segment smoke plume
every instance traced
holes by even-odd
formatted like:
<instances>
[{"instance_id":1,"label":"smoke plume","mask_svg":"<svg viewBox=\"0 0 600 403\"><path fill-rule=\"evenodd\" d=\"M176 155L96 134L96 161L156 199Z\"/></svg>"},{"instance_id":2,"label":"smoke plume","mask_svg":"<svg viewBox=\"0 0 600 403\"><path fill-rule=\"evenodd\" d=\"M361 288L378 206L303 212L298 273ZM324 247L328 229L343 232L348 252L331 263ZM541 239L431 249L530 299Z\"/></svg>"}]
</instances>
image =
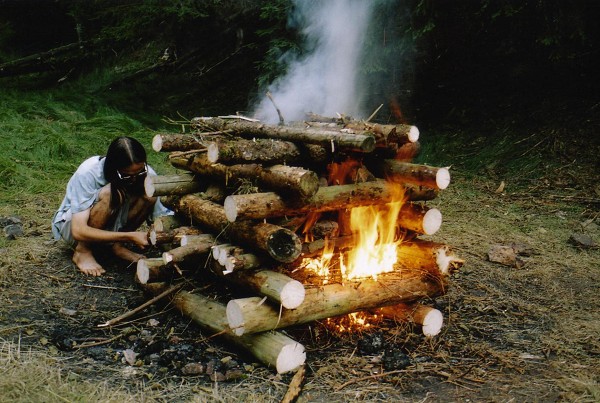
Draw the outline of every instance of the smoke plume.
<instances>
[{"instance_id":1,"label":"smoke plume","mask_svg":"<svg viewBox=\"0 0 600 403\"><path fill-rule=\"evenodd\" d=\"M283 55L281 62L288 66L286 75L275 80L268 89L286 121L303 120L305 113L311 112L327 116L334 116L338 113L364 118L365 114L361 109L361 104L364 93L358 79L358 73L365 40L374 8L381 1L365 0L294 0L294 14L289 18L290 24L301 24L300 30L305 40L304 46L307 51L303 57L297 57L291 54ZM271 100L265 96L254 109L254 116L264 122L275 123L279 120L276 109Z\"/></svg>"}]
</instances>

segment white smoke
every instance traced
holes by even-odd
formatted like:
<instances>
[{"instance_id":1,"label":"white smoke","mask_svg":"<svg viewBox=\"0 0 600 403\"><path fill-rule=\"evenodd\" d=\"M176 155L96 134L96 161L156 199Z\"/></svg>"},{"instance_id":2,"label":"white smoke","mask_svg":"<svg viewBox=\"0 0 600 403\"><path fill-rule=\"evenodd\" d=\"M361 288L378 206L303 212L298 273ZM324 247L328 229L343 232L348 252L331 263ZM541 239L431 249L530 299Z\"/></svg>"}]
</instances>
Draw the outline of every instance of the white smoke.
<instances>
[{"instance_id":1,"label":"white smoke","mask_svg":"<svg viewBox=\"0 0 600 403\"><path fill-rule=\"evenodd\" d=\"M268 87L272 97L286 121L303 120L306 113L311 112L327 116L336 116L337 112L359 118L365 115L360 109L362 95L357 80L357 76L363 45L363 40L366 34L373 8L377 2L370 0L293 0L296 15L291 17L305 22L302 32L309 48L315 49L302 59L290 60L290 54L284 55L283 62L289 63L287 75L278 79ZM259 103L254 112L254 116L264 122L275 123L279 120L277 112L272 101L265 97Z\"/></svg>"}]
</instances>

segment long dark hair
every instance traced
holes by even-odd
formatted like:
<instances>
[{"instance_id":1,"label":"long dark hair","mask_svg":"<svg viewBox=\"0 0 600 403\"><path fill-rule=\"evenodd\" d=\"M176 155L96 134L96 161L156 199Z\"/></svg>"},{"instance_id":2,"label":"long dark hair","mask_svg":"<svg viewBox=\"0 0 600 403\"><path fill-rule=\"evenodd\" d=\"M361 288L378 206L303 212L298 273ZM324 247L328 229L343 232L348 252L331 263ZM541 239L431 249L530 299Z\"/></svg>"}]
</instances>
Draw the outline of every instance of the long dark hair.
<instances>
[{"instance_id":1,"label":"long dark hair","mask_svg":"<svg viewBox=\"0 0 600 403\"><path fill-rule=\"evenodd\" d=\"M137 139L125 136L121 136L112 141L108 148L105 159L104 170L104 177L111 185L111 198L110 203L111 209L115 209L123 204L126 196L126 187L119 179L117 171L126 168L135 163L146 163L147 156L144 147Z\"/></svg>"}]
</instances>

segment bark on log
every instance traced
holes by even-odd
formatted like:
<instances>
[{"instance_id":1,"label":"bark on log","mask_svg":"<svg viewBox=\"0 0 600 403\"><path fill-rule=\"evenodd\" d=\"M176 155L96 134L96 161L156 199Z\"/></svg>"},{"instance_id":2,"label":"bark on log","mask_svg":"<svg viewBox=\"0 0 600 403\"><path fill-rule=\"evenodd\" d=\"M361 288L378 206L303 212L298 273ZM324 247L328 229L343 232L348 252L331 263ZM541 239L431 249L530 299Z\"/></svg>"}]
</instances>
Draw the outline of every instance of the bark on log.
<instances>
[{"instance_id":1,"label":"bark on log","mask_svg":"<svg viewBox=\"0 0 600 403\"><path fill-rule=\"evenodd\" d=\"M450 182L450 174L448 168L441 168L387 159L382 162L375 173L387 178L389 180L396 182L407 183L441 190L446 189Z\"/></svg>"},{"instance_id":2,"label":"bark on log","mask_svg":"<svg viewBox=\"0 0 600 403\"><path fill-rule=\"evenodd\" d=\"M207 157L209 162L213 163L218 162L226 164L251 163L264 163L272 165L279 164L288 163L295 160L300 156L300 152L297 146L292 142L269 139L258 139L250 140L238 138L228 141L219 143L215 142L209 144L207 150Z\"/></svg>"},{"instance_id":3,"label":"bark on log","mask_svg":"<svg viewBox=\"0 0 600 403\"><path fill-rule=\"evenodd\" d=\"M223 180L225 184L232 179L238 180L243 179L255 180L262 186L268 189L271 189L288 198L295 197L310 198L316 193L319 187L319 179L316 173L299 167L294 167L282 165L276 165L269 167L264 167L258 164L239 164L230 166L217 163L210 163L206 155L202 154L198 154L192 158L174 157L170 159L172 165L179 168L190 170L198 174Z\"/></svg>"},{"instance_id":4,"label":"bark on log","mask_svg":"<svg viewBox=\"0 0 600 403\"><path fill-rule=\"evenodd\" d=\"M214 334L221 334L223 338L237 346L248 351L261 362L271 368L275 368L278 373L284 373L292 371L303 365L306 359L306 355L304 346L279 332L270 332L259 334L255 334L238 337L234 335L229 328L226 316L226 307L222 304L196 293L192 294L186 291L181 291L172 298L172 304L184 315L190 318L199 325ZM160 293L161 287L145 287L150 292L156 294Z\"/></svg>"},{"instance_id":5,"label":"bark on log","mask_svg":"<svg viewBox=\"0 0 600 403\"><path fill-rule=\"evenodd\" d=\"M430 272L405 271L381 274L377 281L368 279L360 282L349 282L343 285L339 284L329 284L321 287L307 289L304 301L297 309L280 311L269 304L261 303L261 298L254 297L231 300L227 305L227 317L230 328L239 336L247 334L271 330L359 311L401 303L408 303L424 298L433 298L443 294L447 283L438 273Z\"/></svg>"},{"instance_id":6,"label":"bark on log","mask_svg":"<svg viewBox=\"0 0 600 403\"><path fill-rule=\"evenodd\" d=\"M192 123L193 127L203 130L212 131L220 131L231 130L233 133L242 137L251 138L255 137L276 139L297 142L302 142L321 145L325 147L331 147L334 149L346 149L369 153L375 149L375 138L370 135L351 134L333 130L321 130L313 128L309 128L290 126L273 126L258 122L253 122L237 119L203 118L192 118Z\"/></svg>"},{"instance_id":7,"label":"bark on log","mask_svg":"<svg viewBox=\"0 0 600 403\"><path fill-rule=\"evenodd\" d=\"M397 149L395 159L399 161L410 162L420 153L421 147L420 143L417 140L416 142L406 143L401 146Z\"/></svg>"},{"instance_id":8,"label":"bark on log","mask_svg":"<svg viewBox=\"0 0 600 403\"><path fill-rule=\"evenodd\" d=\"M220 233L225 230L227 237L234 242L257 248L264 251L277 261L287 263L294 261L301 254L301 242L296 234L284 228L268 223L257 223L250 221L241 221L231 224L227 220L223 206L202 199L194 195L186 195L180 198L174 197L165 199L164 204L175 211L192 218L201 225L216 233Z\"/></svg>"},{"instance_id":9,"label":"bark on log","mask_svg":"<svg viewBox=\"0 0 600 403\"><path fill-rule=\"evenodd\" d=\"M147 176L144 181L144 186L145 192L148 197L169 195L180 195L199 192L202 188L201 183L193 173L182 173L184 174L172 175Z\"/></svg>"},{"instance_id":10,"label":"bark on log","mask_svg":"<svg viewBox=\"0 0 600 403\"><path fill-rule=\"evenodd\" d=\"M227 273L230 273L239 270L246 270L261 267L262 263L261 259L257 255L246 253L235 256L229 256L226 260L224 266Z\"/></svg>"},{"instance_id":11,"label":"bark on log","mask_svg":"<svg viewBox=\"0 0 600 403\"><path fill-rule=\"evenodd\" d=\"M443 314L437 309L416 303L412 305L406 304L401 304L383 307L377 310L378 313L388 318L398 322L410 322L415 323L421 326L423 334L428 337L432 337L436 335L441 331L443 324Z\"/></svg>"},{"instance_id":12,"label":"bark on log","mask_svg":"<svg viewBox=\"0 0 600 403\"><path fill-rule=\"evenodd\" d=\"M178 263L183 262L191 257L201 255L209 252L212 245L214 245L214 237L208 234L204 234L197 237L195 241L163 253L162 258L165 264L171 263Z\"/></svg>"},{"instance_id":13,"label":"bark on log","mask_svg":"<svg viewBox=\"0 0 600 403\"><path fill-rule=\"evenodd\" d=\"M428 235L432 235L438 231L442 223L442 214L438 209L412 203L405 203L402 206L398 215L397 224L399 227L422 234Z\"/></svg>"}]
</instances>

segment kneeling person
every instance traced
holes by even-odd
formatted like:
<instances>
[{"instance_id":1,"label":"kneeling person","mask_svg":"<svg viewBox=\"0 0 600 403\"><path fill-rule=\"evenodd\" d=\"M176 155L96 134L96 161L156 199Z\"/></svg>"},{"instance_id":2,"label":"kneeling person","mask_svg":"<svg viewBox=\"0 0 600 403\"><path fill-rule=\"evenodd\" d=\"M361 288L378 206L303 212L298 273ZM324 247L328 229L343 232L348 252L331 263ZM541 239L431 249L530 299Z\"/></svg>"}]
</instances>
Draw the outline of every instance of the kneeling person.
<instances>
[{"instance_id":1,"label":"kneeling person","mask_svg":"<svg viewBox=\"0 0 600 403\"><path fill-rule=\"evenodd\" d=\"M156 197L146 197L144 189L144 180L147 175L156 175L153 169L147 165L145 148L138 141L130 137L120 137L111 142L105 157L95 156L87 159L81 164L68 182L66 194L60 207L53 217L52 230L55 239L63 239L74 248L73 261L82 273L94 276L101 276L105 271L92 254L96 244L112 244L112 250L115 255L131 263L145 257L128 249L122 243L132 243L143 248L148 245L147 233L143 231L136 231L146 219L152 219L164 215L173 215L171 211L164 207Z\"/></svg>"}]
</instances>

